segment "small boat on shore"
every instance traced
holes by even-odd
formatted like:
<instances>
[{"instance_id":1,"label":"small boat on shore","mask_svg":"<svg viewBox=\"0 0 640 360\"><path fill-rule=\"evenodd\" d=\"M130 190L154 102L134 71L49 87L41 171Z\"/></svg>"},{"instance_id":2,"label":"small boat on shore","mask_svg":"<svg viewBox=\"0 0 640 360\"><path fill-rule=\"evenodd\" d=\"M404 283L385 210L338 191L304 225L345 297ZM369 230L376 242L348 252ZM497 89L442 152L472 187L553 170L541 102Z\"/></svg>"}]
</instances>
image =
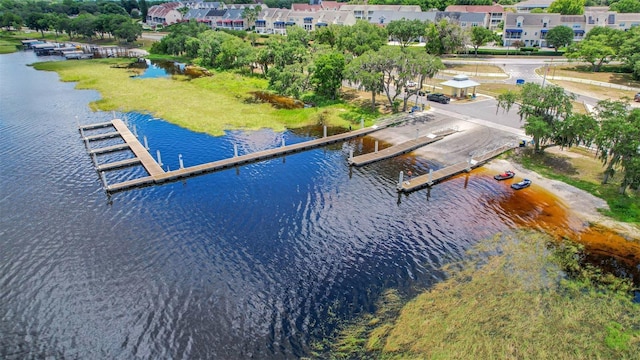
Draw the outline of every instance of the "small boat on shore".
<instances>
[{"instance_id":1,"label":"small boat on shore","mask_svg":"<svg viewBox=\"0 0 640 360\"><path fill-rule=\"evenodd\" d=\"M512 171L508 170L503 173L493 176L495 177L493 178L499 181L509 179L514 177L515 175L516 174Z\"/></svg>"},{"instance_id":2,"label":"small boat on shore","mask_svg":"<svg viewBox=\"0 0 640 360\"><path fill-rule=\"evenodd\" d=\"M516 190L524 189L525 188L530 186L532 182L528 179L525 179L517 183L512 184L511 187Z\"/></svg>"}]
</instances>

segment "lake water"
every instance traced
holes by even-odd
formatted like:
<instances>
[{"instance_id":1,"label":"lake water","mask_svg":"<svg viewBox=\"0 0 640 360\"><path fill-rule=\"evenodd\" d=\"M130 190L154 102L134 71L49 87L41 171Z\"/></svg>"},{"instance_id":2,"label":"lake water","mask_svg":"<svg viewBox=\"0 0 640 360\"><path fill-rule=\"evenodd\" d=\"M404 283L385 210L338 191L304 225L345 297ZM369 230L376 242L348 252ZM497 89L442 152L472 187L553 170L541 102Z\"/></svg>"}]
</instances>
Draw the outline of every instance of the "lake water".
<instances>
[{"instance_id":1,"label":"lake water","mask_svg":"<svg viewBox=\"0 0 640 360\"><path fill-rule=\"evenodd\" d=\"M455 178L432 189L398 197L394 185L399 171L430 165L407 156L351 170L346 162L350 148L371 148L371 141L344 143L172 183L106 195L76 125L111 120L112 113L92 113L87 105L100 97L95 91L74 90L74 83L60 83L56 73L36 71L25 64L43 60L26 51L0 57L0 358L158 359L162 358L231 359L293 359L304 355L310 341L330 333L336 323L372 309L377 296L386 288L396 288L408 296L443 278L439 266L461 257L467 247L498 232L511 232L522 220L544 217L546 207L563 207L557 203L537 204L481 173ZM252 132L234 131L217 138L187 131L146 114L121 114L140 136L147 136L152 155L160 149L164 165L176 169L181 154L186 167L232 156L235 142L241 154L279 146L283 138L290 144L320 135L317 129L278 133L267 130ZM109 183L140 176L142 169L134 168L108 174ZM568 228L582 226L575 218L567 217L557 222ZM100 156L101 163L129 156L126 152ZM504 203L521 204L513 209ZM106 140L93 147L111 144Z\"/></svg>"}]
</instances>

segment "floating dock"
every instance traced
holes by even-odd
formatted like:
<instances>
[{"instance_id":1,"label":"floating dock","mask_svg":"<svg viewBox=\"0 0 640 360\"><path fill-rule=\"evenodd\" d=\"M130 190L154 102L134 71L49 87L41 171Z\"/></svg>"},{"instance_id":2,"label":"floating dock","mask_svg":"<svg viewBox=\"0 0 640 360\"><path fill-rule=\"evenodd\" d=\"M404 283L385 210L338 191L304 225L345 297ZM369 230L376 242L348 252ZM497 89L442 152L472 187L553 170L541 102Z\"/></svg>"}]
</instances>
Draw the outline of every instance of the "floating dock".
<instances>
[{"instance_id":1,"label":"floating dock","mask_svg":"<svg viewBox=\"0 0 640 360\"><path fill-rule=\"evenodd\" d=\"M508 144L491 151L472 158L468 161L463 162L452 165L435 171L431 170L426 174L414 177L408 180L403 180L403 173L400 174L399 181L397 185L398 192L403 192L408 193L425 187L429 187L448 178L463 172L468 172L482 165L493 158L498 156L503 153L516 147L512 144Z\"/></svg>"},{"instance_id":2,"label":"floating dock","mask_svg":"<svg viewBox=\"0 0 640 360\"><path fill-rule=\"evenodd\" d=\"M400 144L389 147L379 151L377 149L377 140L376 143L376 149L374 152L361 155L355 157L351 156L349 159L349 164L355 166L361 166L403 154L437 141L441 140L446 136L454 133L458 130L452 129L444 129Z\"/></svg>"},{"instance_id":3,"label":"floating dock","mask_svg":"<svg viewBox=\"0 0 640 360\"><path fill-rule=\"evenodd\" d=\"M265 150L221 160L184 168L180 159L180 169L169 171L164 171L161 166L151 155L147 149L129 129L121 119L115 119L109 122L96 124L83 125L78 128L86 144L90 141L109 138L121 137L125 143L97 149L87 148L94 159L96 154L130 149L134 154L135 158L104 164L96 164L96 168L100 174L107 192L115 192L136 187L166 182L224 169L280 156L364 136L401 122L407 119L415 119L420 116L413 115L402 117L394 117L373 126L338 134L327 136L325 127L324 137L296 144L282 146L277 148ZM107 184L103 172L127 166L137 165L141 164L147 172L148 176L113 184ZM113 126L116 131L102 134L86 136L83 131Z\"/></svg>"}]
</instances>

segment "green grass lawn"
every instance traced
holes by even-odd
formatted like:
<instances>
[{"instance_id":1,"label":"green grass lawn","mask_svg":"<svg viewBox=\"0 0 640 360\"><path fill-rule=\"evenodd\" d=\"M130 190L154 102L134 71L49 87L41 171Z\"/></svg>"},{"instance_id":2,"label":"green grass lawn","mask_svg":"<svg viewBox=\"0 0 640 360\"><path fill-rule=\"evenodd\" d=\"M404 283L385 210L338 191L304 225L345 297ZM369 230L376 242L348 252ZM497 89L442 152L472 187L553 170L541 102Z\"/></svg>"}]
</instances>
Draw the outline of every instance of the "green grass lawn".
<instances>
[{"instance_id":1,"label":"green grass lawn","mask_svg":"<svg viewBox=\"0 0 640 360\"><path fill-rule=\"evenodd\" d=\"M11 34L3 31L0 35L0 54L5 54L12 53L17 51L21 48L22 44L19 39L15 38Z\"/></svg>"},{"instance_id":2,"label":"green grass lawn","mask_svg":"<svg viewBox=\"0 0 640 360\"><path fill-rule=\"evenodd\" d=\"M63 81L78 82L77 89L97 89L103 98L90 104L93 110L126 112L131 111L149 112L155 116L189 129L214 135L223 135L226 129L248 129L271 128L277 131L320 123L330 126L346 127L363 117L368 125L379 115L363 111L360 107L345 103L337 103L325 106L290 110L276 109L269 104L255 102L250 92L267 89L267 81L263 78L246 76L229 72L216 72L213 76L189 80L184 77L145 79L137 79L130 77L133 73L126 68L114 67L114 65L125 64L131 60L115 59L35 63L34 68L41 70L57 71Z\"/></svg>"}]
</instances>

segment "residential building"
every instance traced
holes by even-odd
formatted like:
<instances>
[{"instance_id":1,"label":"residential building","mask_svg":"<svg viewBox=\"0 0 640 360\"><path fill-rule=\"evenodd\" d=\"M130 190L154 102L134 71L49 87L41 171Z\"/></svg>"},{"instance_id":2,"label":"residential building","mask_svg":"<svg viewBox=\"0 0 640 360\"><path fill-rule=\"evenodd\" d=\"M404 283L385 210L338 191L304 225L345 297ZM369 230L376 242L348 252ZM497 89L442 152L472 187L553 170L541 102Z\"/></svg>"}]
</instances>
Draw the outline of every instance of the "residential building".
<instances>
[{"instance_id":1,"label":"residential building","mask_svg":"<svg viewBox=\"0 0 640 360\"><path fill-rule=\"evenodd\" d=\"M584 15L569 15L538 13L506 13L503 37L503 46L510 46L516 41L522 41L525 46L547 46L545 38L548 31L557 26L566 26L574 30L574 41L581 41L586 33L597 26L604 26L625 31L634 26L640 26L640 14L636 13L622 14L598 8L585 11Z\"/></svg>"},{"instance_id":2,"label":"residential building","mask_svg":"<svg viewBox=\"0 0 640 360\"><path fill-rule=\"evenodd\" d=\"M297 11L286 9L264 9L255 21L255 31L262 34L277 34L286 35L286 28L289 26L299 26L308 31L312 31L318 28L332 24L350 26L355 24L356 20L352 13L348 11L321 10L311 11Z\"/></svg>"},{"instance_id":3,"label":"residential building","mask_svg":"<svg viewBox=\"0 0 640 360\"><path fill-rule=\"evenodd\" d=\"M499 24L504 20L504 8L500 5L450 5L444 11L450 12L473 13L479 13L486 14L488 18L488 23L484 26L492 30L496 30L499 28Z\"/></svg>"},{"instance_id":4,"label":"residential building","mask_svg":"<svg viewBox=\"0 0 640 360\"><path fill-rule=\"evenodd\" d=\"M183 7L182 3L178 2L171 2L152 6L148 10L146 21L147 24L151 26L159 26L157 25L165 26L173 24L182 21L182 15L177 9Z\"/></svg>"},{"instance_id":5,"label":"residential building","mask_svg":"<svg viewBox=\"0 0 640 360\"><path fill-rule=\"evenodd\" d=\"M374 11L385 11L408 12L421 12L420 6L416 5L351 5L345 4L340 7L340 11L347 11L352 12L356 19L363 19L372 22L372 16Z\"/></svg>"},{"instance_id":6,"label":"residential building","mask_svg":"<svg viewBox=\"0 0 640 360\"><path fill-rule=\"evenodd\" d=\"M517 13L527 13L532 11L530 10L539 9L546 10L555 0L527 0L514 4Z\"/></svg>"}]
</instances>

